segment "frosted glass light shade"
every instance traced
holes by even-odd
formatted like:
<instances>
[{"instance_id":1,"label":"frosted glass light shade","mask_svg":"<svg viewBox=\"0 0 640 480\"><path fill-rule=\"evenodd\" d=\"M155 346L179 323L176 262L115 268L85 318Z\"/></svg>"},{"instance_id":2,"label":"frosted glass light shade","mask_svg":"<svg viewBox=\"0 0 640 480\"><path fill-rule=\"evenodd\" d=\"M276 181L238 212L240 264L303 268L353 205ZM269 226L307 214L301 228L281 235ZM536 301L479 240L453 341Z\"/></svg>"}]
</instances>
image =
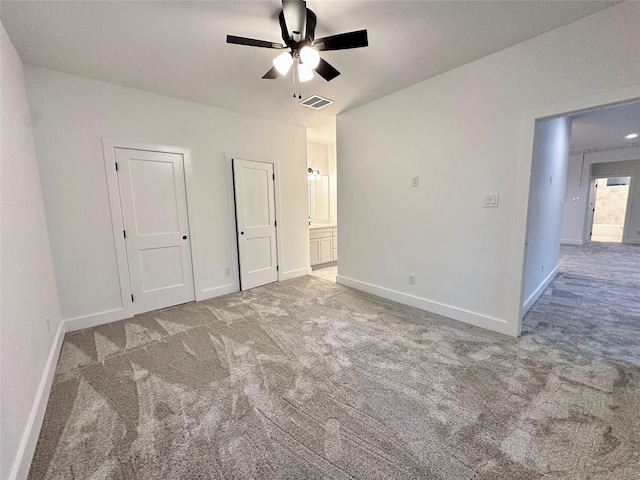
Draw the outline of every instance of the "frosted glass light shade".
<instances>
[{"instance_id":1,"label":"frosted glass light shade","mask_svg":"<svg viewBox=\"0 0 640 480\"><path fill-rule=\"evenodd\" d=\"M312 69L316 68L318 65L320 60L320 56L318 52L309 46L304 46L300 51L300 58L305 65Z\"/></svg>"},{"instance_id":2,"label":"frosted glass light shade","mask_svg":"<svg viewBox=\"0 0 640 480\"><path fill-rule=\"evenodd\" d=\"M304 63L300 63L299 65L298 63L298 73L299 81L301 82L305 82L309 81L315 77L314 73L312 69Z\"/></svg>"},{"instance_id":3,"label":"frosted glass light shade","mask_svg":"<svg viewBox=\"0 0 640 480\"><path fill-rule=\"evenodd\" d=\"M291 67L293 63L293 59L292 55L288 52L283 52L274 59L273 62L274 67L276 68L281 75L286 75Z\"/></svg>"}]
</instances>

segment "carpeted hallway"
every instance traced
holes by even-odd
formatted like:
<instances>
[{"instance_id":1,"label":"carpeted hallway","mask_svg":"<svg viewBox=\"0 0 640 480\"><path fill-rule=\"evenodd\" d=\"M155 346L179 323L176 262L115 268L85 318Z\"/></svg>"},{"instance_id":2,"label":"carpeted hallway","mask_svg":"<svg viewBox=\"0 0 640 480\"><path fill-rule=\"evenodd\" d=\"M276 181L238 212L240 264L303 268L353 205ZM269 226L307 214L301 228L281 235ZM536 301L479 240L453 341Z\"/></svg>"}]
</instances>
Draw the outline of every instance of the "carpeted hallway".
<instances>
[{"instance_id":1,"label":"carpeted hallway","mask_svg":"<svg viewBox=\"0 0 640 480\"><path fill-rule=\"evenodd\" d=\"M593 244L585 247L562 247L561 273L527 315L522 338L512 339L365 294L312 276L308 276L202 302L183 305L67 335L58 366L44 424L30 474L31 479L209 479L384 479L638 479L640 464L640 247Z\"/></svg>"}]
</instances>

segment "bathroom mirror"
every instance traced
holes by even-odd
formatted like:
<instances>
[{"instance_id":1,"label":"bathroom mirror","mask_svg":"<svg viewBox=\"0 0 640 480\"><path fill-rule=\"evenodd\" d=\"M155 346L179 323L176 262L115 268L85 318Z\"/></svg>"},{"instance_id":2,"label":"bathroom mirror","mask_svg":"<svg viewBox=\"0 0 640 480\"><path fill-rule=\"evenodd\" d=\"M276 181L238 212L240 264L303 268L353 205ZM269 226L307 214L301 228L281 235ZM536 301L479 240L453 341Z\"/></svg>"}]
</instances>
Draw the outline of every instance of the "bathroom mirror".
<instances>
[{"instance_id":1,"label":"bathroom mirror","mask_svg":"<svg viewBox=\"0 0 640 480\"><path fill-rule=\"evenodd\" d=\"M316 175L314 179L310 180L308 184L309 192L309 216L313 224L315 220L326 223L330 218L330 197L329 193L330 189L329 184L329 176L325 175Z\"/></svg>"}]
</instances>

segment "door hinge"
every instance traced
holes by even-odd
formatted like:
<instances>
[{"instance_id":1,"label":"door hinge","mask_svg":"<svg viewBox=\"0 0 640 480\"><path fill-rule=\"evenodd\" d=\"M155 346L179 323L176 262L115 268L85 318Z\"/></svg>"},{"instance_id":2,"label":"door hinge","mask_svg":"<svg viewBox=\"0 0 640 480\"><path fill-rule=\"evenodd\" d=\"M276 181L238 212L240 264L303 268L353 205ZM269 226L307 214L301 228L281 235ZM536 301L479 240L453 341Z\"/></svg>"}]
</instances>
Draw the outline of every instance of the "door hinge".
<instances>
[{"instance_id":1,"label":"door hinge","mask_svg":"<svg viewBox=\"0 0 640 480\"><path fill-rule=\"evenodd\" d=\"M118 164L119 163L115 162L115 170L118 171Z\"/></svg>"},{"instance_id":2,"label":"door hinge","mask_svg":"<svg viewBox=\"0 0 640 480\"><path fill-rule=\"evenodd\" d=\"M134 302L134 296L135 295L131 294L131 301Z\"/></svg>"},{"instance_id":3,"label":"door hinge","mask_svg":"<svg viewBox=\"0 0 640 480\"><path fill-rule=\"evenodd\" d=\"M126 231L123 230L123 235L126 240Z\"/></svg>"},{"instance_id":4,"label":"door hinge","mask_svg":"<svg viewBox=\"0 0 640 480\"><path fill-rule=\"evenodd\" d=\"M279 271L279 266L276 266L276 270Z\"/></svg>"},{"instance_id":5,"label":"door hinge","mask_svg":"<svg viewBox=\"0 0 640 480\"><path fill-rule=\"evenodd\" d=\"M274 221L274 226L278 227L277 226L277 221Z\"/></svg>"},{"instance_id":6,"label":"door hinge","mask_svg":"<svg viewBox=\"0 0 640 480\"><path fill-rule=\"evenodd\" d=\"M272 179L275 180L275 174L272 174Z\"/></svg>"}]
</instances>

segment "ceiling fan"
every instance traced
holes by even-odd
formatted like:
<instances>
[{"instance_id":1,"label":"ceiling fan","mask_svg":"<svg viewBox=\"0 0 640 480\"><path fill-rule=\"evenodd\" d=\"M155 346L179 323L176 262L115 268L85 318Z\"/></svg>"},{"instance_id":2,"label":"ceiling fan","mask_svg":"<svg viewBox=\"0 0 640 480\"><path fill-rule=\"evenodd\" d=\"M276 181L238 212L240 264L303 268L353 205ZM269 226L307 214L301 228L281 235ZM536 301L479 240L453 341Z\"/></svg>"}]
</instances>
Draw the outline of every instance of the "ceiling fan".
<instances>
[{"instance_id":1,"label":"ceiling fan","mask_svg":"<svg viewBox=\"0 0 640 480\"><path fill-rule=\"evenodd\" d=\"M273 79L287 74L291 68L295 64L293 71L294 81L305 82L314 78L314 71L328 82L340 75L339 71L319 56L319 51L341 50L364 47L368 46L367 30L360 30L315 39L316 16L312 10L306 8L306 2L302 0L282 0L282 9L279 15L279 20L284 44L230 35L227 35L227 43L282 50L289 49L276 57L273 61L273 67L263 75L262 79Z\"/></svg>"}]
</instances>

